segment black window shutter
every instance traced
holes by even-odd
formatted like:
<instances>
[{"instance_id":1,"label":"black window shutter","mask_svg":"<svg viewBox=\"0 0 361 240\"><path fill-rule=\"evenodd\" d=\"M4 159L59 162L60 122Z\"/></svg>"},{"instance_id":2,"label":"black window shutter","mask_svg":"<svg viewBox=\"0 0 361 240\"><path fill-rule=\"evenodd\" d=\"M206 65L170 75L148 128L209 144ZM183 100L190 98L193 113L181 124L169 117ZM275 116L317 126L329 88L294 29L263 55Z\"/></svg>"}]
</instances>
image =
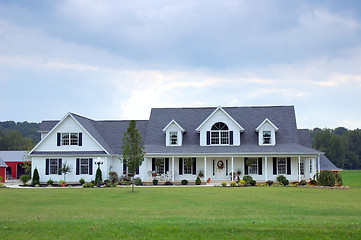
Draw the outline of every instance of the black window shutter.
<instances>
[{"instance_id":1,"label":"black window shutter","mask_svg":"<svg viewBox=\"0 0 361 240\"><path fill-rule=\"evenodd\" d=\"M93 171L93 164L92 166L93 162L93 159L91 158L89 158L89 175L92 175Z\"/></svg>"},{"instance_id":2,"label":"black window shutter","mask_svg":"<svg viewBox=\"0 0 361 240\"><path fill-rule=\"evenodd\" d=\"M287 175L291 175L291 158L289 157L287 157Z\"/></svg>"},{"instance_id":3,"label":"black window shutter","mask_svg":"<svg viewBox=\"0 0 361 240\"><path fill-rule=\"evenodd\" d=\"M193 167L192 172L193 170L192 174L195 175L196 175L196 158L192 158L193 160Z\"/></svg>"},{"instance_id":4,"label":"black window shutter","mask_svg":"<svg viewBox=\"0 0 361 240\"><path fill-rule=\"evenodd\" d=\"M273 175L277 175L277 158L275 157L273 157Z\"/></svg>"},{"instance_id":5,"label":"black window shutter","mask_svg":"<svg viewBox=\"0 0 361 240\"><path fill-rule=\"evenodd\" d=\"M80 131L79 136L79 146L82 146L82 134Z\"/></svg>"},{"instance_id":6,"label":"black window shutter","mask_svg":"<svg viewBox=\"0 0 361 240\"><path fill-rule=\"evenodd\" d=\"M45 171L45 175L49 175L49 159L46 159L46 164Z\"/></svg>"},{"instance_id":7,"label":"black window shutter","mask_svg":"<svg viewBox=\"0 0 361 240\"><path fill-rule=\"evenodd\" d=\"M136 170L136 174L139 174L139 167L137 167Z\"/></svg>"},{"instance_id":8,"label":"black window shutter","mask_svg":"<svg viewBox=\"0 0 361 240\"><path fill-rule=\"evenodd\" d=\"M183 175L183 158L179 158L179 175Z\"/></svg>"},{"instance_id":9,"label":"black window shutter","mask_svg":"<svg viewBox=\"0 0 361 240\"><path fill-rule=\"evenodd\" d=\"M60 170L62 167L62 159L58 159L58 175L62 175L62 172Z\"/></svg>"},{"instance_id":10,"label":"black window shutter","mask_svg":"<svg viewBox=\"0 0 361 240\"><path fill-rule=\"evenodd\" d=\"M248 175L248 166L246 162L247 162L248 158L244 158L244 169L245 175Z\"/></svg>"},{"instance_id":11,"label":"black window shutter","mask_svg":"<svg viewBox=\"0 0 361 240\"><path fill-rule=\"evenodd\" d=\"M262 175L262 158L260 158L262 157L258 158L258 175Z\"/></svg>"},{"instance_id":12,"label":"black window shutter","mask_svg":"<svg viewBox=\"0 0 361 240\"><path fill-rule=\"evenodd\" d=\"M57 133L57 146L60 146L61 138L61 133Z\"/></svg>"},{"instance_id":13,"label":"black window shutter","mask_svg":"<svg viewBox=\"0 0 361 240\"><path fill-rule=\"evenodd\" d=\"M152 158L152 171L155 171L155 158Z\"/></svg>"},{"instance_id":14,"label":"black window shutter","mask_svg":"<svg viewBox=\"0 0 361 240\"><path fill-rule=\"evenodd\" d=\"M165 158L165 172L166 174L168 170L169 172L169 158Z\"/></svg>"},{"instance_id":15,"label":"black window shutter","mask_svg":"<svg viewBox=\"0 0 361 240\"><path fill-rule=\"evenodd\" d=\"M230 142L230 145L233 145L233 131L230 131L230 136L229 134L230 140L229 138Z\"/></svg>"},{"instance_id":16,"label":"black window shutter","mask_svg":"<svg viewBox=\"0 0 361 240\"><path fill-rule=\"evenodd\" d=\"M80 169L80 159L78 158L76 158L76 175L79 175Z\"/></svg>"},{"instance_id":17,"label":"black window shutter","mask_svg":"<svg viewBox=\"0 0 361 240\"><path fill-rule=\"evenodd\" d=\"M123 161L123 173L125 173L127 169L127 167L125 163Z\"/></svg>"},{"instance_id":18,"label":"black window shutter","mask_svg":"<svg viewBox=\"0 0 361 240\"><path fill-rule=\"evenodd\" d=\"M207 143L205 144L210 145L210 131L207 131L206 133L207 137L206 135L207 139Z\"/></svg>"}]
</instances>

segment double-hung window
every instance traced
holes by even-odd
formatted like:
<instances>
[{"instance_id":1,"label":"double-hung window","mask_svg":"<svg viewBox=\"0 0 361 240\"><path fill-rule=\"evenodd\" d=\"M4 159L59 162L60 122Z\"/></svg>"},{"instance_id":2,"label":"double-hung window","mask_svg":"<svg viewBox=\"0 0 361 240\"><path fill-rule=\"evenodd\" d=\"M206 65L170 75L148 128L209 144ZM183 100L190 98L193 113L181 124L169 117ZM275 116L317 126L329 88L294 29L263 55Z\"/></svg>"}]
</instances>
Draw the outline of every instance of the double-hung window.
<instances>
[{"instance_id":1,"label":"double-hung window","mask_svg":"<svg viewBox=\"0 0 361 240\"><path fill-rule=\"evenodd\" d=\"M217 122L212 126L210 134L210 141L211 145L229 145L229 131L228 127L225 123L221 122Z\"/></svg>"},{"instance_id":2,"label":"double-hung window","mask_svg":"<svg viewBox=\"0 0 361 240\"><path fill-rule=\"evenodd\" d=\"M258 174L258 163L257 158L249 158L249 161L252 161L252 165L248 167L248 170L249 174Z\"/></svg>"},{"instance_id":3,"label":"double-hung window","mask_svg":"<svg viewBox=\"0 0 361 240\"><path fill-rule=\"evenodd\" d=\"M286 158L278 158L277 161L277 171L278 175L281 175L286 174L287 167L287 163Z\"/></svg>"},{"instance_id":4,"label":"double-hung window","mask_svg":"<svg viewBox=\"0 0 361 240\"><path fill-rule=\"evenodd\" d=\"M271 131L263 131L263 144L271 144Z\"/></svg>"},{"instance_id":5,"label":"double-hung window","mask_svg":"<svg viewBox=\"0 0 361 240\"><path fill-rule=\"evenodd\" d=\"M79 145L79 133L61 133L61 145Z\"/></svg>"},{"instance_id":6,"label":"double-hung window","mask_svg":"<svg viewBox=\"0 0 361 240\"><path fill-rule=\"evenodd\" d=\"M156 173L159 174L164 174L165 172L165 159L156 159Z\"/></svg>"},{"instance_id":7,"label":"double-hung window","mask_svg":"<svg viewBox=\"0 0 361 240\"><path fill-rule=\"evenodd\" d=\"M89 159L87 158L81 158L80 161L80 174L89 174Z\"/></svg>"},{"instance_id":8,"label":"double-hung window","mask_svg":"<svg viewBox=\"0 0 361 240\"><path fill-rule=\"evenodd\" d=\"M52 174L58 174L58 166L59 160L57 159L49 159L49 173Z\"/></svg>"},{"instance_id":9,"label":"double-hung window","mask_svg":"<svg viewBox=\"0 0 361 240\"><path fill-rule=\"evenodd\" d=\"M177 132L170 132L170 145L177 145L178 143L178 136Z\"/></svg>"},{"instance_id":10,"label":"double-hung window","mask_svg":"<svg viewBox=\"0 0 361 240\"><path fill-rule=\"evenodd\" d=\"M183 163L184 165L184 174L192 174L193 167L193 159L191 158L185 158ZM192 163L192 164L188 164L191 163Z\"/></svg>"}]
</instances>

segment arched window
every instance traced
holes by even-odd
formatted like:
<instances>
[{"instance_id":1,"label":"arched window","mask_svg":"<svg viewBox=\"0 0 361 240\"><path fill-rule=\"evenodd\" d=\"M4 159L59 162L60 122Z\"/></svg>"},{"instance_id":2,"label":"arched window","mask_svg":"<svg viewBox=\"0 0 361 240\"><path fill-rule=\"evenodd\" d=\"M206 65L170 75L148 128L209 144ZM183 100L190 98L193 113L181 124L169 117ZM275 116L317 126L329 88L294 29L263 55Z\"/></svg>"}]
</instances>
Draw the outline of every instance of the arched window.
<instances>
[{"instance_id":1,"label":"arched window","mask_svg":"<svg viewBox=\"0 0 361 240\"><path fill-rule=\"evenodd\" d=\"M229 143L229 131L228 127L225 123L221 122L216 122L212 127L210 133L210 140L211 145L228 145Z\"/></svg>"}]
</instances>

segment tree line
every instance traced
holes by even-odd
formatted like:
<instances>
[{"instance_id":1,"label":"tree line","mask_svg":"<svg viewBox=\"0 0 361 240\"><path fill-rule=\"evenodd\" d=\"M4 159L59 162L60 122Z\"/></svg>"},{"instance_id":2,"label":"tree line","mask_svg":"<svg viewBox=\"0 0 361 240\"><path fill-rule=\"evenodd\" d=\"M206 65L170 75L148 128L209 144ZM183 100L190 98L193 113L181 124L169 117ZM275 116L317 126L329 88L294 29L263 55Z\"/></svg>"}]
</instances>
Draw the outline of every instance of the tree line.
<instances>
[{"instance_id":1,"label":"tree line","mask_svg":"<svg viewBox=\"0 0 361 240\"><path fill-rule=\"evenodd\" d=\"M338 167L344 169L361 169L361 129L349 130L343 127L339 127L334 129L323 128L325 129L315 128L311 130L312 144L313 148L314 148L325 153L326 156Z\"/></svg>"},{"instance_id":2,"label":"tree line","mask_svg":"<svg viewBox=\"0 0 361 240\"><path fill-rule=\"evenodd\" d=\"M39 123L18 122L16 123L13 121L6 121L4 122L0 122L0 150L27 150L33 148L40 140L40 135L38 132L39 127Z\"/></svg>"}]
</instances>

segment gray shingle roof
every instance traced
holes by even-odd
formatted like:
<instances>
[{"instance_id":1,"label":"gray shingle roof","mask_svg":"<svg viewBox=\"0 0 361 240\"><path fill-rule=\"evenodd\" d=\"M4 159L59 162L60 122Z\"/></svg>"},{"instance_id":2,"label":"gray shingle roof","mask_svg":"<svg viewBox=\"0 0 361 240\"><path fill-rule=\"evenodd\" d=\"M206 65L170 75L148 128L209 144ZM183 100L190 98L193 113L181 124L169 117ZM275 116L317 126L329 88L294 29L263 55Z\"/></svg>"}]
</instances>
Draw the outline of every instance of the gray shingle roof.
<instances>
[{"instance_id":1,"label":"gray shingle roof","mask_svg":"<svg viewBox=\"0 0 361 240\"><path fill-rule=\"evenodd\" d=\"M146 132L145 145L147 153L224 153L228 152L237 153L265 153L269 152L280 153L290 153L319 154L317 150L300 145L296 123L294 108L293 106L276 106L272 107L224 107L223 109L237 122L245 129L241 136L241 146L199 146L199 134L194 130L217 108L153 108L150 117ZM276 146L267 147L258 145L258 133L254 130L267 118L280 129L276 134ZM165 147L165 135L161 130L173 119L181 125L186 131L183 136L183 143L182 147Z\"/></svg>"},{"instance_id":2,"label":"gray shingle roof","mask_svg":"<svg viewBox=\"0 0 361 240\"><path fill-rule=\"evenodd\" d=\"M307 147L312 148L311 138L310 131L311 130L305 129L298 129L298 133L299 141L300 144Z\"/></svg>"},{"instance_id":3,"label":"gray shingle roof","mask_svg":"<svg viewBox=\"0 0 361 240\"><path fill-rule=\"evenodd\" d=\"M232 118L244 128L244 132L241 133L241 146L199 146L199 134L195 129L216 109L215 107L197 108L153 108L149 120L144 120L136 121L138 130L142 137L144 144L146 153L150 154L163 153L176 154L231 153L269 153L280 154L284 153L293 154L319 154L320 152L304 145L300 144L302 134L297 129L294 108L293 106L276 106L272 107L227 107L223 108ZM105 150L111 154L120 154L121 146L121 140L128 126L129 121L96 121L71 113L74 118L103 146ZM258 133L254 130L267 118L280 129L276 132L277 146L258 146ZM183 136L183 145L179 147L165 147L165 133L162 131L173 119L186 130ZM56 125L57 121L43 121L40 128L45 131L49 131Z\"/></svg>"},{"instance_id":4,"label":"gray shingle roof","mask_svg":"<svg viewBox=\"0 0 361 240\"><path fill-rule=\"evenodd\" d=\"M24 161L24 154L26 154L26 151L0 151L0 159L1 157L4 161L11 162L20 162Z\"/></svg>"},{"instance_id":5,"label":"gray shingle roof","mask_svg":"<svg viewBox=\"0 0 361 240\"><path fill-rule=\"evenodd\" d=\"M3 159L1 157L0 159L0 167L7 167L7 166Z\"/></svg>"},{"instance_id":6,"label":"gray shingle roof","mask_svg":"<svg viewBox=\"0 0 361 240\"><path fill-rule=\"evenodd\" d=\"M48 132L60 121L49 120L51 121L47 120L46 121L42 121L39 127L38 133L39 132Z\"/></svg>"}]
</instances>

